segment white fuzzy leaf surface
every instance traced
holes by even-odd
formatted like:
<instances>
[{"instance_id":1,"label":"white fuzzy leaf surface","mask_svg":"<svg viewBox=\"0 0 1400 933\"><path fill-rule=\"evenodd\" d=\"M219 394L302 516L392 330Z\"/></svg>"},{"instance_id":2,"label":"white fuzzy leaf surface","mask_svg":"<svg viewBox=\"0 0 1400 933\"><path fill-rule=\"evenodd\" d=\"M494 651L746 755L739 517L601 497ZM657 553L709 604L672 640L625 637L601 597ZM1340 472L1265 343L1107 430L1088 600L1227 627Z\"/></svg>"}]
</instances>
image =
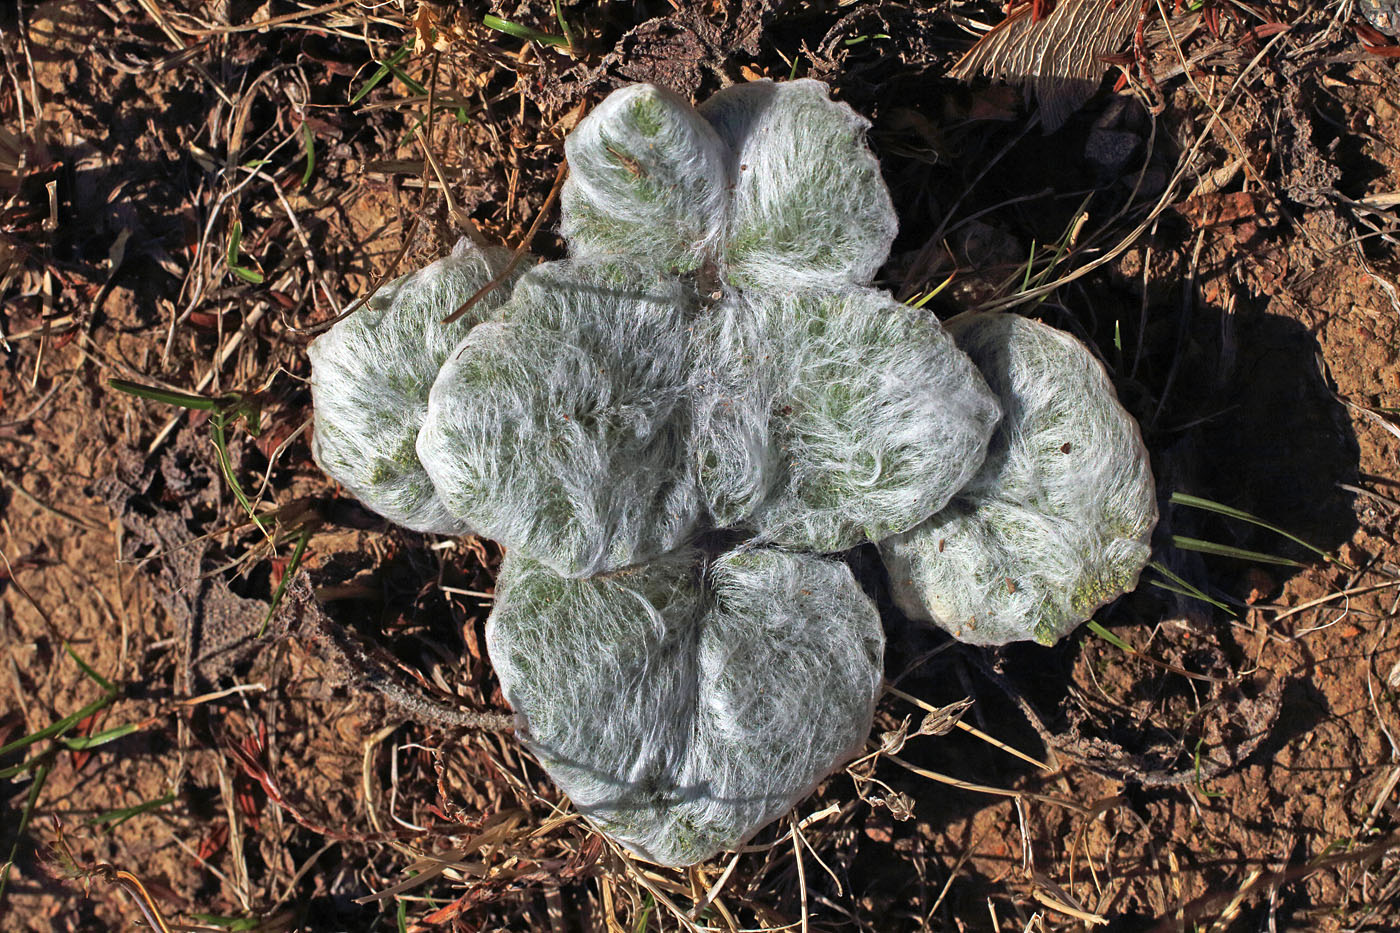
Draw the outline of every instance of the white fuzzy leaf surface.
<instances>
[{"instance_id":1,"label":"white fuzzy leaf surface","mask_svg":"<svg viewBox=\"0 0 1400 933\"><path fill-rule=\"evenodd\" d=\"M944 506L980 468L999 415L999 405L972 363L931 315L912 309L873 289L843 288L728 300L702 320L697 338L699 362L693 374L695 415L692 446L699 480L710 512L721 527L745 523L756 527L761 540L818 552L834 552L910 529Z\"/></svg>"},{"instance_id":2,"label":"white fuzzy leaf surface","mask_svg":"<svg viewBox=\"0 0 1400 933\"><path fill-rule=\"evenodd\" d=\"M574 259L624 259L666 271L689 272L714 256L725 219L732 156L707 122L682 98L667 89L640 83L613 92L588 115L566 139L565 148L571 172L561 194L562 230Z\"/></svg>"},{"instance_id":3,"label":"white fuzzy leaf surface","mask_svg":"<svg viewBox=\"0 0 1400 933\"><path fill-rule=\"evenodd\" d=\"M765 80L724 88L698 108L735 155L735 185L725 246L724 264L729 283L738 288L767 287L783 289L813 285L868 284L887 257L897 230L897 218L877 161L864 143L869 122L847 105L829 100L827 85L810 79L778 83Z\"/></svg>"},{"instance_id":4,"label":"white fuzzy leaf surface","mask_svg":"<svg viewBox=\"0 0 1400 933\"><path fill-rule=\"evenodd\" d=\"M448 326L439 323L503 269L511 256L507 250L480 248L464 237L445 258L385 285L364 307L338 323L309 346L314 417L311 447L319 466L369 508L397 524L420 531L462 535L470 526L446 510L415 452L415 438L427 412L429 391L447 355L474 325L491 316L511 292L509 281L479 301L469 313Z\"/></svg>"},{"instance_id":5,"label":"white fuzzy leaf surface","mask_svg":"<svg viewBox=\"0 0 1400 933\"><path fill-rule=\"evenodd\" d=\"M917 528L880 544L897 603L910 616L931 620L964 642L992 645L1031 639L1051 645L1089 618L1097 608L1133 588L1150 555L1150 538L1157 519L1153 477L1136 422L1120 405L1102 365L1077 339L1052 327L1012 314L981 314L954 319L948 328L1000 398L1005 415L983 468L948 507Z\"/></svg>"},{"instance_id":6,"label":"white fuzzy leaf surface","mask_svg":"<svg viewBox=\"0 0 1400 933\"><path fill-rule=\"evenodd\" d=\"M497 601L487 626L488 650L506 697L520 720L519 736L582 813L634 852L664 865L689 865L741 844L811 791L820 780L858 751L868 733L882 679L883 635L877 612L843 564L808 555L761 549L729 553L705 570L699 552L681 551L641 568L590 580L564 579L517 555L509 555L498 580Z\"/></svg>"},{"instance_id":7,"label":"white fuzzy leaf surface","mask_svg":"<svg viewBox=\"0 0 1400 933\"><path fill-rule=\"evenodd\" d=\"M500 320L476 327L451 354L432 389L416 451L450 511L474 529L568 576L594 576L654 558L686 543L702 510L686 451L689 422L687 381L694 296L681 281L631 266L566 262L538 265L521 278Z\"/></svg>"}]
</instances>

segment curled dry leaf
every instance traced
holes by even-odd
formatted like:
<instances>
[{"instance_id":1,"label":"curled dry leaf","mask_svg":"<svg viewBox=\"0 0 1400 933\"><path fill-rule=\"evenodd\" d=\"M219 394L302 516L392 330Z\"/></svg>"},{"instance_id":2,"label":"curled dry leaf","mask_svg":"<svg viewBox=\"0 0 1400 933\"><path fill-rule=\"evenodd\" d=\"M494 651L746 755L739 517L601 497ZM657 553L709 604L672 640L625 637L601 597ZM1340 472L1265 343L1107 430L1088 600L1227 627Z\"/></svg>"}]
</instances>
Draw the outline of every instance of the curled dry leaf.
<instances>
[{"instance_id":1,"label":"curled dry leaf","mask_svg":"<svg viewBox=\"0 0 1400 933\"><path fill-rule=\"evenodd\" d=\"M1132 32L1139 8L1137 3L1100 0L1065 0L1037 20L1030 3L1018 7L974 45L950 72L951 76L965 81L982 75L1020 85L1040 104L1041 122L1046 132L1054 132L1095 93L1107 69L1102 59L1121 50Z\"/></svg>"}]
</instances>

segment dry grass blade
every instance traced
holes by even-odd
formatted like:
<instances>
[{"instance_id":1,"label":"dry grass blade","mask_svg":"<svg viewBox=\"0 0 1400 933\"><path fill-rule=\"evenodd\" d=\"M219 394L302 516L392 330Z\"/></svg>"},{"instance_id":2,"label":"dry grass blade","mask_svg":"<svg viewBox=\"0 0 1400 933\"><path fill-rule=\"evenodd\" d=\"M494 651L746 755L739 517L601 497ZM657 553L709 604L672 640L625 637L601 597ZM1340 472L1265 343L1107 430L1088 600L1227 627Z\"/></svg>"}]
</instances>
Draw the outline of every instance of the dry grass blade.
<instances>
[{"instance_id":1,"label":"dry grass blade","mask_svg":"<svg viewBox=\"0 0 1400 933\"><path fill-rule=\"evenodd\" d=\"M1073 918L1091 926L1104 926L1110 922L1101 915L1086 910L1072 897L1050 879L1038 871L1032 871L1032 896L1040 903L1051 910Z\"/></svg>"},{"instance_id":2,"label":"dry grass blade","mask_svg":"<svg viewBox=\"0 0 1400 933\"><path fill-rule=\"evenodd\" d=\"M637 865L632 856L609 838L603 837L608 847L624 866L627 874L640 885L659 903L667 909L680 925L684 929L694 933L716 933L713 927L700 925L690 918L689 914L681 909L672 898L661 889L654 877Z\"/></svg>"},{"instance_id":3,"label":"dry grass blade","mask_svg":"<svg viewBox=\"0 0 1400 933\"><path fill-rule=\"evenodd\" d=\"M731 857L722 873L706 891L705 895L698 901L690 913L691 919L696 919L711 903L715 901L732 875L743 853L736 853Z\"/></svg>"},{"instance_id":4,"label":"dry grass blade","mask_svg":"<svg viewBox=\"0 0 1400 933\"><path fill-rule=\"evenodd\" d=\"M1055 131L1094 94L1107 68L1101 58L1121 50L1131 34L1138 14L1137 4L1127 1L1115 3L1098 0L1064 0L1037 21L1030 2L1018 7L974 45L950 72L950 76L964 80L984 76L1024 85L1040 104L1040 118L1046 132Z\"/></svg>"},{"instance_id":5,"label":"dry grass blade","mask_svg":"<svg viewBox=\"0 0 1400 933\"><path fill-rule=\"evenodd\" d=\"M448 853L426 855L404 869L412 875L382 890L355 900L361 904L381 902L427 883L447 870L458 866L463 860L477 851L495 846L506 840L515 832L525 815L523 811L513 810L494 815L484 831L471 837Z\"/></svg>"},{"instance_id":6,"label":"dry grass blade","mask_svg":"<svg viewBox=\"0 0 1400 933\"><path fill-rule=\"evenodd\" d=\"M553 184L547 197L540 207L529 229L504 269L499 274L470 297L451 314L442 320L443 325L449 324L458 319L486 295L492 291L508 278L526 254L530 245L559 195L567 175L567 162L561 162Z\"/></svg>"},{"instance_id":7,"label":"dry grass blade","mask_svg":"<svg viewBox=\"0 0 1400 933\"><path fill-rule=\"evenodd\" d=\"M914 765L892 754L883 754L882 756L910 772L933 781L969 791L1003 797L1036 801L1064 808L1082 814L1090 812L1086 807L1072 801L1032 792L1019 791L969 782Z\"/></svg>"},{"instance_id":8,"label":"dry grass blade","mask_svg":"<svg viewBox=\"0 0 1400 933\"><path fill-rule=\"evenodd\" d=\"M1237 908L1250 897L1270 889L1297 882L1317 873L1342 866L1366 864L1400 848L1400 836L1393 834L1372 844L1336 854L1322 856L1295 867L1269 873L1253 872L1245 882L1234 890L1210 892L1182 906L1180 910L1151 928L1150 933L1169 933L1181 928L1181 924L1197 923L1202 919L1213 914L1218 918Z\"/></svg>"},{"instance_id":9,"label":"dry grass blade","mask_svg":"<svg viewBox=\"0 0 1400 933\"><path fill-rule=\"evenodd\" d=\"M1048 772L1054 770L1051 766L994 738L964 722L960 710L958 716L952 722L950 727L956 727L1009 754ZM892 694L911 703L928 712L931 716L944 714L942 710L888 684L885 689ZM931 731L931 726L926 722L919 731L924 734L942 734Z\"/></svg>"},{"instance_id":10,"label":"dry grass blade","mask_svg":"<svg viewBox=\"0 0 1400 933\"><path fill-rule=\"evenodd\" d=\"M335 0L322 5L272 17L265 20L242 25L221 26L198 30L179 30L187 34L202 38L248 32L266 32L274 27L310 19L351 6L357 0Z\"/></svg>"},{"instance_id":11,"label":"dry grass blade","mask_svg":"<svg viewBox=\"0 0 1400 933\"><path fill-rule=\"evenodd\" d=\"M800 838L800 834L795 817L789 814L789 821L791 826L792 842L799 881L801 906L800 930L804 933L808 933L809 927L809 907L807 883L805 865Z\"/></svg>"}]
</instances>

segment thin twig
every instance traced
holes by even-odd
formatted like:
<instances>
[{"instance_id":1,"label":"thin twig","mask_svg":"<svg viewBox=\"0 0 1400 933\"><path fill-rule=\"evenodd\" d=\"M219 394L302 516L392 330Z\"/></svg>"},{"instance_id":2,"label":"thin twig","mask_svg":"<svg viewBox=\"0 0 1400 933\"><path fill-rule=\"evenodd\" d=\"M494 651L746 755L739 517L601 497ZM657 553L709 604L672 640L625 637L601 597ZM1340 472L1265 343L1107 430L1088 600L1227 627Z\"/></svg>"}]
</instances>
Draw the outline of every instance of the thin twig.
<instances>
[{"instance_id":1,"label":"thin twig","mask_svg":"<svg viewBox=\"0 0 1400 933\"><path fill-rule=\"evenodd\" d=\"M234 26L220 26L197 30L180 29L172 23L172 28L192 37L205 38L221 35L250 32L262 32L281 25L315 17L322 14L336 11L357 2L355 0L337 0L320 6L269 18L263 21Z\"/></svg>"},{"instance_id":2,"label":"thin twig","mask_svg":"<svg viewBox=\"0 0 1400 933\"><path fill-rule=\"evenodd\" d=\"M1276 622L1297 614L1338 599L1345 598L1355 595L1400 586L1400 581L1392 581L1384 583L1350 588L1328 594L1279 613L1273 618Z\"/></svg>"},{"instance_id":3,"label":"thin twig","mask_svg":"<svg viewBox=\"0 0 1400 933\"><path fill-rule=\"evenodd\" d=\"M454 312L442 320L443 325L452 323L463 315L482 298L505 281L522 259L557 197L567 176L567 162L561 162L552 187L521 243L504 269L499 274L470 297Z\"/></svg>"}]
</instances>

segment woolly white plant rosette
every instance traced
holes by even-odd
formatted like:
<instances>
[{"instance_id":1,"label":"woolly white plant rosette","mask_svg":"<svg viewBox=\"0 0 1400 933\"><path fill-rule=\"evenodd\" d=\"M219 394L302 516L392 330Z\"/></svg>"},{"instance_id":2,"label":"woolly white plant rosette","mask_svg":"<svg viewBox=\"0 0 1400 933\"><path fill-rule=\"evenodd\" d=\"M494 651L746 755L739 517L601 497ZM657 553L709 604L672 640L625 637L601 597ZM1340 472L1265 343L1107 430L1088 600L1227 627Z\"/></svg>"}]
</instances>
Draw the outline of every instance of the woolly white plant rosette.
<instances>
[{"instance_id":1,"label":"woolly white plant rosette","mask_svg":"<svg viewBox=\"0 0 1400 933\"><path fill-rule=\"evenodd\" d=\"M895 212L864 138L868 123L812 81L730 87L696 110L676 95L645 84L616 91L565 142L572 170L563 192L563 228L571 258L538 266L494 291L451 329L437 323L502 269L506 255L460 244L450 257L400 281L312 345L317 462L378 512L417 530L490 535L509 548L488 630L490 653L526 744L585 815L637 853L666 865L691 864L750 838L856 752L868 732L880 683L883 640L877 612L842 564L797 551L833 552L882 538L905 611L937 619L967 641L1054 636L1068 616L1045 609L1063 596L1073 607L1115 592L1145 545L1140 504L1126 493L1122 507L1085 503L1084 493L1147 464L1134 429L1089 353L1066 337L1039 355L1016 323L950 331L870 285L895 236ZM1079 498L1058 499L1068 479L1043 464L1047 428L1034 412L1063 410L1060 446L1108 444L1116 458L1106 474L1075 474ZM927 555L946 521L965 521L969 543L955 574ZM711 526L752 534L747 546L709 562L690 545ZM1004 611L988 581L1013 574L1025 598ZM1038 482L1058 491L1042 502L1023 493ZM1010 536L997 509L1024 517ZM1017 361L1008 378L995 341ZM1081 390L1096 402L1079 411Z\"/></svg>"},{"instance_id":2,"label":"woolly white plant rosette","mask_svg":"<svg viewBox=\"0 0 1400 933\"><path fill-rule=\"evenodd\" d=\"M1120 404L1102 364L1075 338L1048 325L1013 314L969 314L951 320L947 328L996 392L1005 413L984 466L945 508L919 527L880 543L896 602L909 616L932 621L963 642L989 646L1030 639L1050 646L1092 616L1094 610L1133 589L1150 556L1150 539L1158 517L1153 476L1137 423Z\"/></svg>"},{"instance_id":3,"label":"woolly white plant rosette","mask_svg":"<svg viewBox=\"0 0 1400 933\"><path fill-rule=\"evenodd\" d=\"M881 685L884 638L877 611L844 564L819 557L766 549L735 550L706 565L701 553L686 549L638 569L589 580L569 580L512 553L503 567L487 632L488 654L520 723L516 733L583 814L632 851L661 865L690 865L743 844L859 751L868 733Z\"/></svg>"}]
</instances>

